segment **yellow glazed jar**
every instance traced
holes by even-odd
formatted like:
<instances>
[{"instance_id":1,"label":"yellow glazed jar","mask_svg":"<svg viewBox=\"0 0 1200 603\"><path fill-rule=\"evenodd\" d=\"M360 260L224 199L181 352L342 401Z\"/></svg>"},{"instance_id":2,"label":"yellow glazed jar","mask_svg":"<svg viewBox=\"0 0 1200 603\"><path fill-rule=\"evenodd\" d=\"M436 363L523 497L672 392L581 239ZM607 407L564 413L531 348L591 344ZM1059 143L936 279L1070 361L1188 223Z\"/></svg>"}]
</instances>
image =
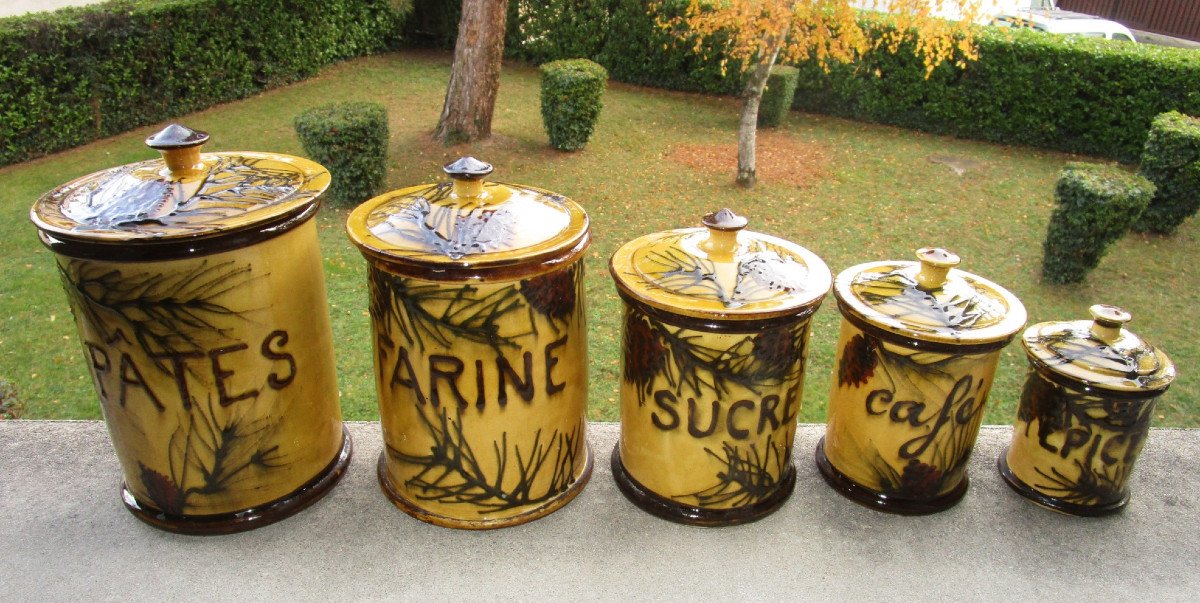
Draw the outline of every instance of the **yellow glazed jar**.
<instances>
[{"instance_id":1,"label":"yellow glazed jar","mask_svg":"<svg viewBox=\"0 0 1200 603\"><path fill-rule=\"evenodd\" d=\"M398 507L419 519L450 528L489 529L529 522L560 508L578 494L591 474L592 459L586 439L587 359L582 260L590 241L587 215L579 205L564 197L537 188L483 181L493 167L467 156L443 168L453 181L400 189L371 199L354 210L348 220L348 234L367 259L377 387L385 448L377 470L383 491Z\"/></svg>"},{"instance_id":2,"label":"yellow glazed jar","mask_svg":"<svg viewBox=\"0 0 1200 603\"><path fill-rule=\"evenodd\" d=\"M642 509L669 520L696 525L729 525L758 520L781 506L795 487L795 472L791 455L801 397L810 319L829 290L832 276L825 263L809 250L779 238L743 230L748 221L727 209L703 217L704 228L681 229L647 235L626 243L612 256L610 270L625 306L620 440L611 458L614 476L623 493Z\"/></svg>"},{"instance_id":3,"label":"yellow glazed jar","mask_svg":"<svg viewBox=\"0 0 1200 603\"><path fill-rule=\"evenodd\" d=\"M1010 486L1020 494L1045 507L1073 515L1100 516L1118 512L1129 500L1128 478L1148 435L1156 399L1165 393L1175 377L1174 365L1161 351L1121 326L1132 319L1129 313L1115 306L1095 305L1090 308L1093 321L1049 322L1035 324L1025 331L1021 341L1031 366L1021 397L1012 443L998 460L999 471Z\"/></svg>"},{"instance_id":4,"label":"yellow glazed jar","mask_svg":"<svg viewBox=\"0 0 1200 603\"><path fill-rule=\"evenodd\" d=\"M917 251L918 262L885 261L862 264L843 271L835 279L834 292L843 317L829 399L827 432L816 449L816 460L823 477L837 491L859 503L878 510L903 514L928 514L956 505L969 487L965 467L979 430L1000 352L1026 322L1026 310L1017 298L993 282L954 268L960 259L944 249L926 248Z\"/></svg>"},{"instance_id":5,"label":"yellow glazed jar","mask_svg":"<svg viewBox=\"0 0 1200 603\"><path fill-rule=\"evenodd\" d=\"M143 521L167 530L197 534L235 532L267 524L297 512L318 499L338 481L349 461L352 446L341 420L323 276L313 216L330 177L323 167L302 158L266 153L200 153L208 134L173 124L146 140L163 158L118 167L79 178L41 197L30 213L44 244L54 252L84 347L85 356L124 476L123 498L127 508Z\"/></svg>"}]
</instances>

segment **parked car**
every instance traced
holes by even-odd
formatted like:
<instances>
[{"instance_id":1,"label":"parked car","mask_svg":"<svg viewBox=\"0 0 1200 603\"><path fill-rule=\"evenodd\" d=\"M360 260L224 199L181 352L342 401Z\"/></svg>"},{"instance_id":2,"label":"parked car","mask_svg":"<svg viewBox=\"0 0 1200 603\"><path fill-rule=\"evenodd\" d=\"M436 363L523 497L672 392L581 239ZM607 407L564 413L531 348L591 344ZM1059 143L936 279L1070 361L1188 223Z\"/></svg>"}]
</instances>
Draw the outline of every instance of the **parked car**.
<instances>
[{"instance_id":1,"label":"parked car","mask_svg":"<svg viewBox=\"0 0 1200 603\"><path fill-rule=\"evenodd\" d=\"M1031 9L1001 14L992 20L991 25L1001 27L1010 27L1029 28L1054 34L1094 37L1137 43L1131 31L1119 23L1090 15L1057 9Z\"/></svg>"}]
</instances>

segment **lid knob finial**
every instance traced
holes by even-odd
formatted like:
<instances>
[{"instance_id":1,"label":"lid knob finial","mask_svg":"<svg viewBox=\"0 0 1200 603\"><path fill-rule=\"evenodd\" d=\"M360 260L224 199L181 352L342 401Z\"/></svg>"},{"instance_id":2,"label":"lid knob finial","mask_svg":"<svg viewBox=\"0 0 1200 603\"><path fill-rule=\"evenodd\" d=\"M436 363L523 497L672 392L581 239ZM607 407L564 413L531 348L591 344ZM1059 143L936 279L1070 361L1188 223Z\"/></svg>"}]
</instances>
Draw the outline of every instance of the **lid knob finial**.
<instances>
[{"instance_id":1,"label":"lid knob finial","mask_svg":"<svg viewBox=\"0 0 1200 603\"><path fill-rule=\"evenodd\" d=\"M172 178L178 180L190 176L203 169L200 160L200 147L209 140L209 135L205 132L192 129L177 123L173 123L146 139L144 144L160 152Z\"/></svg>"},{"instance_id":2,"label":"lid knob finial","mask_svg":"<svg viewBox=\"0 0 1200 603\"><path fill-rule=\"evenodd\" d=\"M494 169L492 165L470 156L464 156L453 162L443 166L444 172L454 180L454 189L453 194L458 197L480 197L483 192L483 179L491 173Z\"/></svg>"},{"instance_id":3,"label":"lid knob finial","mask_svg":"<svg viewBox=\"0 0 1200 603\"><path fill-rule=\"evenodd\" d=\"M748 220L744 217L738 215L728 208L724 208L718 211L705 215L702 220L702 224L708 228L709 236L706 240L700 243L700 247L715 260L721 262L730 262L737 249L737 233L748 224Z\"/></svg>"},{"instance_id":4,"label":"lid knob finial","mask_svg":"<svg viewBox=\"0 0 1200 603\"><path fill-rule=\"evenodd\" d=\"M949 271L960 263L960 257L946 249L935 247L926 247L917 250L916 256L920 262L920 271L917 276L918 288L925 290L931 290L940 288L945 284Z\"/></svg>"},{"instance_id":5,"label":"lid knob finial","mask_svg":"<svg viewBox=\"0 0 1200 603\"><path fill-rule=\"evenodd\" d=\"M1112 343L1119 339L1123 325L1132 320L1132 315L1123 309L1116 306L1104 304L1095 304L1088 309L1093 318L1093 322L1090 328L1090 332L1096 339L1105 343Z\"/></svg>"}]
</instances>

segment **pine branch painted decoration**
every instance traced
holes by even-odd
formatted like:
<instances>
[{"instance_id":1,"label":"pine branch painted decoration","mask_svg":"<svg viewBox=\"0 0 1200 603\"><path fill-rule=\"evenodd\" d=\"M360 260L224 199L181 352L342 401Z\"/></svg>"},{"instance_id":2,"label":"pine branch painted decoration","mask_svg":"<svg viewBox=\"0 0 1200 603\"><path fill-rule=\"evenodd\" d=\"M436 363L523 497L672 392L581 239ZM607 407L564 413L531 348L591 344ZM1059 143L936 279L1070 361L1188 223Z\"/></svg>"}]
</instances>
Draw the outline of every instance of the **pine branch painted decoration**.
<instances>
[{"instance_id":1,"label":"pine branch painted decoration","mask_svg":"<svg viewBox=\"0 0 1200 603\"><path fill-rule=\"evenodd\" d=\"M141 484L146 494L159 509L177 515L204 508L203 497L197 502L196 497L216 495L235 490L242 486L251 470L283 467L288 464L275 441L282 419L271 415L250 419L251 409L220 413L211 399L203 404L193 403L168 442L167 474L151 469L139 461Z\"/></svg>"},{"instance_id":2,"label":"pine branch painted decoration","mask_svg":"<svg viewBox=\"0 0 1200 603\"><path fill-rule=\"evenodd\" d=\"M790 461L773 438L768 437L761 451L755 443L744 448L723 441L720 453L705 447L705 452L723 467L716 475L717 484L699 491L674 497L678 499L694 501L700 507L740 507L760 502L778 491L779 481L785 473Z\"/></svg>"},{"instance_id":3,"label":"pine branch painted decoration","mask_svg":"<svg viewBox=\"0 0 1200 603\"><path fill-rule=\"evenodd\" d=\"M218 262L200 261L193 269L174 272L131 271L112 268L106 264L72 259L58 268L75 311L94 328L106 344L131 336L140 349L162 372L170 372L164 355L202 351L200 337L229 339L232 328L230 322L243 319L252 309L233 309L222 300L262 277L253 274L250 266L233 260Z\"/></svg>"},{"instance_id":4,"label":"pine branch painted decoration","mask_svg":"<svg viewBox=\"0 0 1200 603\"><path fill-rule=\"evenodd\" d=\"M495 460L493 471L485 468L493 465L472 447L464 432L462 414L451 415L448 408L442 407L432 420L423 409L419 417L433 441L428 454L409 454L388 443L387 453L393 461L421 469L405 483L417 494L417 499L448 504L466 504L478 507L480 514L507 510L548 501L567 491L574 482L574 468L583 454L582 426L578 426L569 433L552 432L546 437L540 429L533 432L531 441L510 444L507 432L492 443L490 451ZM549 482L535 490L549 475Z\"/></svg>"},{"instance_id":5,"label":"pine branch painted decoration","mask_svg":"<svg viewBox=\"0 0 1200 603\"><path fill-rule=\"evenodd\" d=\"M518 339L534 332L532 320L517 332L503 330L503 323L528 308L517 284L494 289L467 284L453 287L374 270L370 280L371 310L381 344L388 344L383 349L393 349L399 338L407 345L423 350L430 346L451 347L457 342L468 342L487 345L496 351L519 349ZM393 334L393 325L399 330Z\"/></svg>"}]
</instances>

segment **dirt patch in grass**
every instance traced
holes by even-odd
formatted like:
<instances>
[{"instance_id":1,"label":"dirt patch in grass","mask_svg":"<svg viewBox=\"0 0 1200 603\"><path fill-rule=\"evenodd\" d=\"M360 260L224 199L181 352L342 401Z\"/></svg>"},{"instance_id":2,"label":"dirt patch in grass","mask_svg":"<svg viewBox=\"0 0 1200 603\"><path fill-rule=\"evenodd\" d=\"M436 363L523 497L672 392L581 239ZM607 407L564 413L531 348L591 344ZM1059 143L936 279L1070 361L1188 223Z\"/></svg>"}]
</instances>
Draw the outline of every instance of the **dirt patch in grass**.
<instances>
[{"instance_id":1,"label":"dirt patch in grass","mask_svg":"<svg viewBox=\"0 0 1200 603\"><path fill-rule=\"evenodd\" d=\"M777 131L760 132L757 136L756 155L756 168L758 179L763 182L788 183L800 186L808 186L826 177L828 173L829 154L823 145L801 141L785 132ZM737 168L737 141L718 144L681 144L671 147L666 159L709 174L733 176Z\"/></svg>"}]
</instances>

